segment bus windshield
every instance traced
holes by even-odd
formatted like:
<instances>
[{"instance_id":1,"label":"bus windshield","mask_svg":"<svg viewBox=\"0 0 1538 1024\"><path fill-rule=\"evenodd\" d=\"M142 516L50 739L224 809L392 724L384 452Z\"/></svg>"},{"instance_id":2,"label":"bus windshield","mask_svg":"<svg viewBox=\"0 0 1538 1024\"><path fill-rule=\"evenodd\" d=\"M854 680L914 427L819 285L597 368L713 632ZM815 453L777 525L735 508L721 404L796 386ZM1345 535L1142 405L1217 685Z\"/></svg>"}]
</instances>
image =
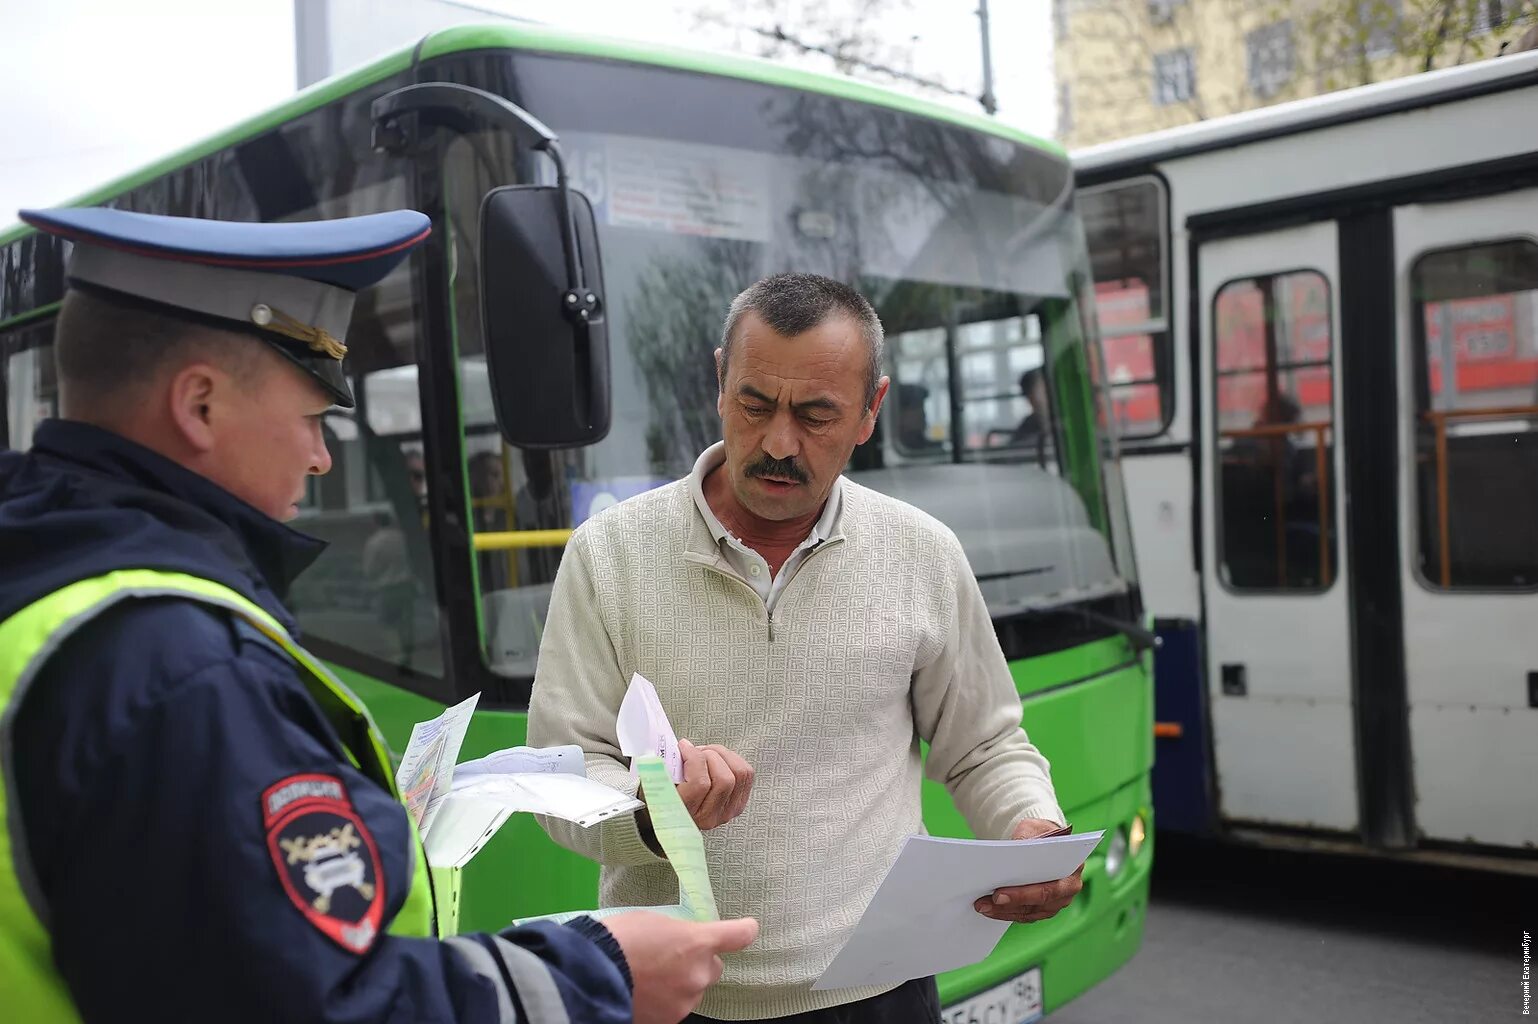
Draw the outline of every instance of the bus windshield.
<instances>
[{"instance_id":1,"label":"bus windshield","mask_svg":"<svg viewBox=\"0 0 1538 1024\"><path fill-rule=\"evenodd\" d=\"M871 299L887 331L885 372L893 382L874 437L854 453L847 476L934 514L958 534L995 617L1125 593L1131 573L1119 488L1106 480L1115 467L1094 380L1098 340L1082 303L1090 278L1082 230L1070 207L1071 177L1063 160L1027 145L858 102L660 69L518 55L503 90L559 132L574 184L594 203L602 247L613 372L613 429L597 446L559 453L506 450L488 421L475 289L475 201L486 188L512 179L553 181L548 164L491 133L458 137L448 148L445 174L455 237L455 287L471 494L481 534L570 529L618 500L686 475L701 451L721 438L713 355L726 309L736 293L766 274L791 269L824 273L853 284ZM489 634L508 622L519 623L517 642L489 641L498 668L529 670L559 549L520 546L487 550L484 544L479 573Z\"/></svg>"}]
</instances>

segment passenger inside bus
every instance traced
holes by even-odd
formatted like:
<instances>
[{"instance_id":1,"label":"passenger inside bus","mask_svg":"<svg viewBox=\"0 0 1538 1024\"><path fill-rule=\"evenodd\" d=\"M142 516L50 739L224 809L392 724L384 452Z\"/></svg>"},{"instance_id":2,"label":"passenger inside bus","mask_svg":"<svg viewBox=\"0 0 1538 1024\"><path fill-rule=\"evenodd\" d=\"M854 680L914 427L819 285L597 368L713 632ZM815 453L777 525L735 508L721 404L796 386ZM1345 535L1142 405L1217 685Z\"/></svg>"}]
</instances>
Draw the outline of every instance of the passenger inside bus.
<instances>
[{"instance_id":1,"label":"passenger inside bus","mask_svg":"<svg viewBox=\"0 0 1538 1024\"><path fill-rule=\"evenodd\" d=\"M472 504L472 520L476 534L502 532L512 529L509 512L510 505L501 451L480 451L471 455L467 461L467 472ZM507 551L486 551L478 554L478 568L482 591L503 589L513 585L514 572Z\"/></svg>"},{"instance_id":2,"label":"passenger inside bus","mask_svg":"<svg viewBox=\"0 0 1538 1024\"><path fill-rule=\"evenodd\" d=\"M411 560L405 525L388 511L376 515L376 528L364 543L361 554L361 565L364 581L371 596L373 614L391 638L397 639L395 660L402 664L410 664L417 643L430 639L418 633L418 598L422 588ZM414 501L414 508L396 511L400 516L415 515L419 521L425 512L427 481L424 458L421 450L407 449L401 456Z\"/></svg>"},{"instance_id":3,"label":"passenger inside bus","mask_svg":"<svg viewBox=\"0 0 1538 1024\"><path fill-rule=\"evenodd\" d=\"M1268 588L1326 586L1328 569L1321 559L1317 454L1313 447L1299 447L1292 433L1274 431L1278 427L1301 423L1301 407L1293 397L1276 391L1264 401L1250 429L1228 432L1233 439L1222 457L1224 500L1225 559L1231 583L1237 586Z\"/></svg>"},{"instance_id":4,"label":"passenger inside bus","mask_svg":"<svg viewBox=\"0 0 1538 1024\"><path fill-rule=\"evenodd\" d=\"M566 529L574 520L567 486L557 486L565 479L557 473L558 462L551 452L530 450L521 452L522 478L514 497L514 528L522 530ZM560 546L524 548L519 559L520 581L524 584L549 584L554 578L563 553Z\"/></svg>"},{"instance_id":5,"label":"passenger inside bus","mask_svg":"<svg viewBox=\"0 0 1538 1024\"><path fill-rule=\"evenodd\" d=\"M945 443L934 438L930 432L925 404L929 396L929 389L920 384L900 383L897 387L897 441L905 453L920 454L937 451L945 447Z\"/></svg>"},{"instance_id":6,"label":"passenger inside bus","mask_svg":"<svg viewBox=\"0 0 1538 1024\"><path fill-rule=\"evenodd\" d=\"M1030 404L1030 411L1015 429L1009 441L1010 446L1022 445L1050 438L1052 433L1049 390L1044 367L1035 367L1024 372L1019 379L1020 391Z\"/></svg>"}]
</instances>

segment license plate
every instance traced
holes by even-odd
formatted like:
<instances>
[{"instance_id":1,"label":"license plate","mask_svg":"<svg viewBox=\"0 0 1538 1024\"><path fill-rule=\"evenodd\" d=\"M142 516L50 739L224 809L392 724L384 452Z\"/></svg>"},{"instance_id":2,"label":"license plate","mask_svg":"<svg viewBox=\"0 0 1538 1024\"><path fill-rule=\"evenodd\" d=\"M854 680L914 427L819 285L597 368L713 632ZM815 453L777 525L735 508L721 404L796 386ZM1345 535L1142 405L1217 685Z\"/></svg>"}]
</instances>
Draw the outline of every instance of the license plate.
<instances>
[{"instance_id":1,"label":"license plate","mask_svg":"<svg viewBox=\"0 0 1538 1024\"><path fill-rule=\"evenodd\" d=\"M942 1021L946 1024L1027 1024L1041 1019L1044 1013L1040 967L1034 967L1012 979L952 1005L942 1010Z\"/></svg>"}]
</instances>

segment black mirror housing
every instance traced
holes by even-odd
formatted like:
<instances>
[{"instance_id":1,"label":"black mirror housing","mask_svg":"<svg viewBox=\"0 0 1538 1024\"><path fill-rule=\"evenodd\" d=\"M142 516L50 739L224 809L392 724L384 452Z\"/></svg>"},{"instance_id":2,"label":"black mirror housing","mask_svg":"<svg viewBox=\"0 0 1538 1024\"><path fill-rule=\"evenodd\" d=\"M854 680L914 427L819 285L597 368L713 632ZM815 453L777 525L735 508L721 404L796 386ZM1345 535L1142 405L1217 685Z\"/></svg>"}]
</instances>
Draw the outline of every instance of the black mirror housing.
<instances>
[{"instance_id":1,"label":"black mirror housing","mask_svg":"<svg viewBox=\"0 0 1538 1024\"><path fill-rule=\"evenodd\" d=\"M559 186L516 185L497 188L486 194L480 209L481 264L480 291L486 354L494 407L500 429L509 443L520 448L548 449L587 446L606 437L611 423L610 362L595 214L586 196L574 189L564 194ZM566 256L568 203L577 249L575 256L585 288L573 292Z\"/></svg>"}]
</instances>

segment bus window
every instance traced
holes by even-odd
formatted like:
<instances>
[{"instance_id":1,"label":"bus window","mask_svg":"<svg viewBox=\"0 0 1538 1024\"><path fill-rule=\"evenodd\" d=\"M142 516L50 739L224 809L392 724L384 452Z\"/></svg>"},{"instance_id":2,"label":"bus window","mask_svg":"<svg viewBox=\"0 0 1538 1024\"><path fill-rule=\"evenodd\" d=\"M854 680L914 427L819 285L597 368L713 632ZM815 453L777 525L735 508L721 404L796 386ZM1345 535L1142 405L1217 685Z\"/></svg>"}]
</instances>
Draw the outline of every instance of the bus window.
<instances>
[{"instance_id":1,"label":"bus window","mask_svg":"<svg viewBox=\"0 0 1538 1024\"><path fill-rule=\"evenodd\" d=\"M55 370L51 347L54 321L52 317L40 323L35 322L0 337L0 356L3 360L3 393L6 399L6 433L3 446L19 450L29 449L35 427L44 419L55 415L56 397Z\"/></svg>"},{"instance_id":2,"label":"bus window","mask_svg":"<svg viewBox=\"0 0 1538 1024\"><path fill-rule=\"evenodd\" d=\"M354 410L333 410L324 420L325 438L334 463L328 475L312 479L294 526L329 543L327 550L296 583L289 599L307 635L344 647L415 676L439 677L442 663L431 551L426 532L427 479L420 430L420 404L414 365L399 361L410 349L408 339L396 335L413 330L410 278L404 267L382 282L369 303L358 303L348 335L348 367L357 404Z\"/></svg>"},{"instance_id":3,"label":"bus window","mask_svg":"<svg viewBox=\"0 0 1538 1024\"><path fill-rule=\"evenodd\" d=\"M461 371L459 395L465 474L475 552L473 570L482 611L481 649L488 668L499 675L515 679L532 677L554 580L568 535L583 517L573 515L574 494L582 496L589 448L560 451L521 450L505 444L496 422L484 352L479 293L479 202L484 192L506 182L506 168L523 166L508 135L494 129L458 134L447 146L443 174L450 185L448 210L454 271L454 320Z\"/></svg>"},{"instance_id":4,"label":"bus window","mask_svg":"<svg viewBox=\"0 0 1538 1024\"><path fill-rule=\"evenodd\" d=\"M1415 462L1417 486L1418 566L1422 580L1439 589L1531 589L1538 585L1538 369L1538 245L1529 240L1509 240L1423 254L1412 267L1412 322L1418 353Z\"/></svg>"},{"instance_id":5,"label":"bus window","mask_svg":"<svg viewBox=\"0 0 1538 1024\"><path fill-rule=\"evenodd\" d=\"M328 476L312 481L293 526L328 543L327 549L293 585L286 600L316 653L362 668L373 676L439 699L445 697L433 550L427 541L421 437L399 432L393 424L420 417L415 367L421 303L408 260L377 286L359 293L347 337L346 370L357 402L356 410L334 410L323 423L334 466ZM141 212L235 220L294 222L345 217L413 206L408 164L373 153L366 93L329 105L137 188L116 201L118 207Z\"/></svg>"},{"instance_id":6,"label":"bus window","mask_svg":"<svg viewBox=\"0 0 1538 1024\"><path fill-rule=\"evenodd\" d=\"M1055 473L1057 465L1040 317L1033 313L899 331L887 336L887 372L893 381L880 429L890 429L885 463L953 461L954 435L960 432L960 459L1022 453ZM951 372L954 365L960 401L959 425L953 413ZM970 311L958 306L953 316L989 316L986 303Z\"/></svg>"},{"instance_id":7,"label":"bus window","mask_svg":"<svg viewBox=\"0 0 1538 1024\"><path fill-rule=\"evenodd\" d=\"M1117 566L1105 488L1076 290L1086 250L1060 178L1024 174L1030 164L1000 147L956 147L927 129L918 135L870 107L755 91L729 139L709 128L690 77L524 56L506 94L539 98L542 119L558 130L574 183L593 203L602 253L610 347L613 429L589 447L555 451L508 449L490 424L478 424L467 403L485 400L485 384L461 380L464 487L474 510L474 560L483 655L490 670L515 682L532 677L556 568L571 531L605 507L686 475L701 452L721 437L714 362L723 318L734 296L767 273L793 268L845 280L868 296L885 326L891 391L872 438L851 457L849 475L951 523L999 615L1127 593L1131 565ZM484 354L474 248L480 197L494 184L547 180L549 163L490 130L460 134L444 143L445 240L452 248L454 347L461 365ZM614 111L589 97L628 94L644 82L680 89L679 100Z\"/></svg>"},{"instance_id":8,"label":"bus window","mask_svg":"<svg viewBox=\"0 0 1538 1024\"><path fill-rule=\"evenodd\" d=\"M413 447L420 462L420 438L389 436L373 428L405 407L418 408L415 367L421 303L408 260L376 287L359 293L348 332L345 368L359 406L353 411L333 410L323 423L334 466L326 478L311 481L293 526L329 545L286 595L309 647L320 655L439 700L446 696L433 561L420 500L426 481L413 481ZM368 214L414 206L409 163L374 153L368 111L375 92L355 93L152 179L112 199L109 205L126 211L233 221L298 222ZM368 400L391 377L390 396L371 411Z\"/></svg>"},{"instance_id":9,"label":"bus window","mask_svg":"<svg viewBox=\"0 0 1538 1024\"><path fill-rule=\"evenodd\" d=\"M1153 177L1081 191L1076 202L1083 219L1092 266L1096 312L1102 340L1103 359L1111 404L1122 438L1154 437L1165 429L1170 412L1169 328L1166 298L1164 226L1166 222L1166 197L1162 183Z\"/></svg>"},{"instance_id":10,"label":"bus window","mask_svg":"<svg viewBox=\"0 0 1538 1024\"><path fill-rule=\"evenodd\" d=\"M1315 271L1306 270L1228 281L1215 297L1217 459L1216 470L1221 564L1226 583L1233 588L1272 591L1318 591L1328 588L1334 577L1335 555L1330 288L1325 278Z\"/></svg>"}]
</instances>

